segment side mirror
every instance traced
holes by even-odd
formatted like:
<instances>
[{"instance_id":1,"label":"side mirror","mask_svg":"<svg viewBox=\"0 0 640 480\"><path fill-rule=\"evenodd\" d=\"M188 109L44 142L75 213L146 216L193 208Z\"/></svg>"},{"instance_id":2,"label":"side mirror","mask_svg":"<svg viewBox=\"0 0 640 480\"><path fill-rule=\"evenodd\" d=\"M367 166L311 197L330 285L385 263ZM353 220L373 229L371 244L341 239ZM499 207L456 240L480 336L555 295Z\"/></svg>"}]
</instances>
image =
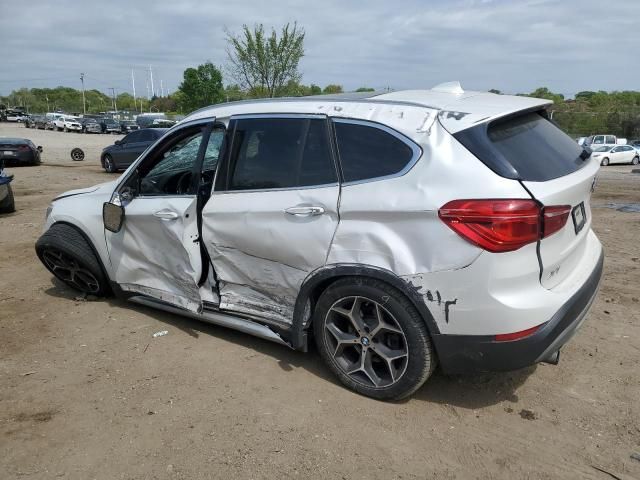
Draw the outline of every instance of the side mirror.
<instances>
[{"instance_id":1,"label":"side mirror","mask_svg":"<svg viewBox=\"0 0 640 480\"><path fill-rule=\"evenodd\" d=\"M43 151L43 147L41 146L37 146L37 148L38 152L42 153Z\"/></svg>"},{"instance_id":2,"label":"side mirror","mask_svg":"<svg viewBox=\"0 0 640 480\"><path fill-rule=\"evenodd\" d=\"M122 143L122 141L121 140L117 140L113 143L116 145L121 145Z\"/></svg>"},{"instance_id":3,"label":"side mirror","mask_svg":"<svg viewBox=\"0 0 640 480\"><path fill-rule=\"evenodd\" d=\"M124 220L125 212L124 207L112 203L106 202L103 205L103 219L104 227L108 230L112 232L116 233L120 231Z\"/></svg>"}]
</instances>

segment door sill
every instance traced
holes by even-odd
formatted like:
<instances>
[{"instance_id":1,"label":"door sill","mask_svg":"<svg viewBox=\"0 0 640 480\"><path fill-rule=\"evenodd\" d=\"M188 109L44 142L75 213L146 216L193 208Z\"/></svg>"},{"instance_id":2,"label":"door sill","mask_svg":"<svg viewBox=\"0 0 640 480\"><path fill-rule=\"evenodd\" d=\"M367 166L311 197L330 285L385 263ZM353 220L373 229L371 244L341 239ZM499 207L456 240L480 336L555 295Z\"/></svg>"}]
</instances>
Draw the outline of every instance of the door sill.
<instances>
[{"instance_id":1,"label":"door sill","mask_svg":"<svg viewBox=\"0 0 640 480\"><path fill-rule=\"evenodd\" d=\"M129 297L130 301L146 306L182 316L229 328L280 344L290 347L290 345L277 333L267 326L251 320L219 311L212 305L206 305L202 313L197 313L179 308L157 299L139 295Z\"/></svg>"}]
</instances>

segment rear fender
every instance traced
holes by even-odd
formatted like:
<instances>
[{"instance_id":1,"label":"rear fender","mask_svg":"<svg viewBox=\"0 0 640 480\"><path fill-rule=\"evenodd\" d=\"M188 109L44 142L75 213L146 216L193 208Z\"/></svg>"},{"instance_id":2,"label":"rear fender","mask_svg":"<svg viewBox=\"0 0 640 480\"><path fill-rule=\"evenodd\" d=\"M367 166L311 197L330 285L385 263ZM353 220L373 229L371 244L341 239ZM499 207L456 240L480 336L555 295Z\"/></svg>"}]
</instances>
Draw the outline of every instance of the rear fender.
<instances>
[{"instance_id":1,"label":"rear fender","mask_svg":"<svg viewBox=\"0 0 640 480\"><path fill-rule=\"evenodd\" d=\"M328 265L314 271L304 281L297 298L294 309L293 322L290 341L293 348L303 351L307 351L307 333L310 326L315 302L320 294L330 284L342 277L363 277L374 278L385 282L397 289L407 297L417 309L424 321L431 335L438 335L440 331L424 300L424 298L412 283L397 276L391 271L377 267L358 264L345 264Z\"/></svg>"}]
</instances>

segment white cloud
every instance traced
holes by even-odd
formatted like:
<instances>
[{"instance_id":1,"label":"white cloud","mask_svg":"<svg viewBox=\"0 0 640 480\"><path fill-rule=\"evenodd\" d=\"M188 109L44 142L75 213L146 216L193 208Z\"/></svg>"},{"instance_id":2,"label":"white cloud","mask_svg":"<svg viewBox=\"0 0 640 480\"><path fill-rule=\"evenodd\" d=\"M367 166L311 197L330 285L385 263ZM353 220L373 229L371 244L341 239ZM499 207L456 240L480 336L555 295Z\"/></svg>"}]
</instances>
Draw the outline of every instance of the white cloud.
<instances>
[{"instance_id":1,"label":"white cloud","mask_svg":"<svg viewBox=\"0 0 640 480\"><path fill-rule=\"evenodd\" d=\"M474 0L406 1L370 0L366 2L327 0L320 2L300 2L289 0L222 2L173 1L169 2L111 0L107 2L92 2L32 0L28 2L3 3L0 19L0 43L2 50L0 74L0 94L21 86L79 86L79 72L87 73L87 87L130 89L131 67L136 69L138 91L145 91L145 67L152 63L156 81L162 78L169 89L176 89L185 68L209 60L221 66L225 61L225 27L237 32L243 25L261 22L268 26L297 20L306 30L306 55L301 63L304 83L340 83L350 90L362 86L402 88L428 87L442 81L460 79L466 88L482 89L497 88L511 92L530 91L541 85L568 94L587 89L638 89L639 64L634 60L640 40L640 2L616 0L603 4L594 0ZM605 62L609 70L596 67Z\"/></svg>"}]
</instances>

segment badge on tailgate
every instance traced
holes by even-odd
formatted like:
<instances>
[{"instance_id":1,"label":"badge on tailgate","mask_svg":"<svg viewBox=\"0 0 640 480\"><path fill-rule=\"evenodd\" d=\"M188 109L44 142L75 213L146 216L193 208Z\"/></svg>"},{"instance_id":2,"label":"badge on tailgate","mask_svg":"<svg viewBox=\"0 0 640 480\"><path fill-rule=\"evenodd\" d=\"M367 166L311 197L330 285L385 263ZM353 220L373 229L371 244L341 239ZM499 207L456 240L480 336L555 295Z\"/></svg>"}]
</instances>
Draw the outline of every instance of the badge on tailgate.
<instances>
[{"instance_id":1,"label":"badge on tailgate","mask_svg":"<svg viewBox=\"0 0 640 480\"><path fill-rule=\"evenodd\" d=\"M577 235L581 231L585 224L585 216L586 218L585 211L584 202L582 202L574 207L573 206L572 212L572 216L575 232Z\"/></svg>"}]
</instances>

